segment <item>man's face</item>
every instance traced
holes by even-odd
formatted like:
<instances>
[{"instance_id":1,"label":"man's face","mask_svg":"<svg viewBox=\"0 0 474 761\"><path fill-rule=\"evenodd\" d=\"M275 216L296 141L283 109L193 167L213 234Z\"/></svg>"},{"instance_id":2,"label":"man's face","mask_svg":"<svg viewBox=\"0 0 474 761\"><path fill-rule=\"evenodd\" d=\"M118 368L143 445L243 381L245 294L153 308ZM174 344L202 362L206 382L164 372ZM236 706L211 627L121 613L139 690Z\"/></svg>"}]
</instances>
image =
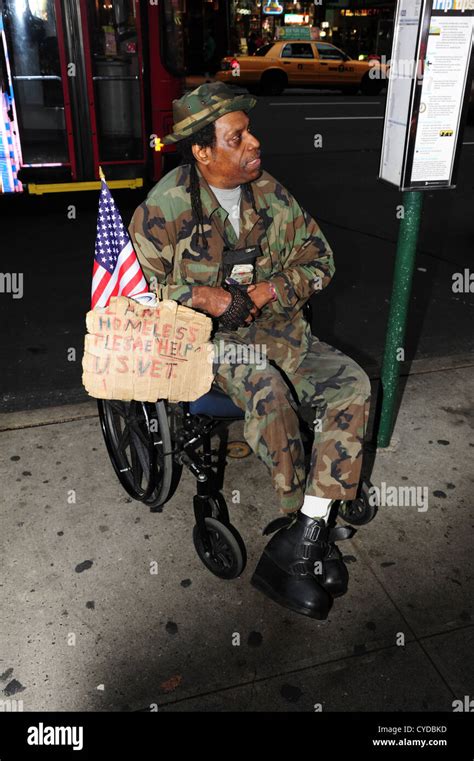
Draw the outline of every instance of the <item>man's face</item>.
<instances>
[{"instance_id":1,"label":"man's face","mask_svg":"<svg viewBox=\"0 0 474 761\"><path fill-rule=\"evenodd\" d=\"M234 188L241 184L257 179L261 174L260 163L260 143L249 130L249 118L244 111L236 111L224 115L215 121L216 143L213 148L202 148L193 145L193 150L205 179L213 186L225 188Z\"/></svg>"}]
</instances>

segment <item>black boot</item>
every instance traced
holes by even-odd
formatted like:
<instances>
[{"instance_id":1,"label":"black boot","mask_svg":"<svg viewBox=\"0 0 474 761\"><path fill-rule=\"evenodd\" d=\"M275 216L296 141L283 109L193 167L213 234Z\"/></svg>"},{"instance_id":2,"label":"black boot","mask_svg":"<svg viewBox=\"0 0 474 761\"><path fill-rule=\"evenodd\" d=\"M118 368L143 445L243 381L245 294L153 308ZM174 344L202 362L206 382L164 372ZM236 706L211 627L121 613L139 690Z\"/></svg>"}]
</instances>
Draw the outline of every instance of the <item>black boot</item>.
<instances>
[{"instance_id":1,"label":"black boot","mask_svg":"<svg viewBox=\"0 0 474 761\"><path fill-rule=\"evenodd\" d=\"M272 522L265 528L264 533L271 533L282 525L287 525L295 520L305 521L303 544L308 544L303 550L302 560L313 560L312 571L320 585L324 587L333 597L339 597L346 593L348 587L349 575L341 553L334 542L349 538L355 533L354 529L348 526L328 526L322 518L310 518L300 512L295 515L285 517ZM309 554L309 558L305 557Z\"/></svg>"},{"instance_id":2,"label":"black boot","mask_svg":"<svg viewBox=\"0 0 474 761\"><path fill-rule=\"evenodd\" d=\"M266 546L250 582L262 592L281 604L297 612L314 618L326 619L332 604L332 598L346 593L348 582L348 573L339 550L334 546L334 541L349 537L354 531L348 527L328 528L323 519L310 518L299 511L295 518L290 516L273 521L265 530L264 535L281 528Z\"/></svg>"}]
</instances>

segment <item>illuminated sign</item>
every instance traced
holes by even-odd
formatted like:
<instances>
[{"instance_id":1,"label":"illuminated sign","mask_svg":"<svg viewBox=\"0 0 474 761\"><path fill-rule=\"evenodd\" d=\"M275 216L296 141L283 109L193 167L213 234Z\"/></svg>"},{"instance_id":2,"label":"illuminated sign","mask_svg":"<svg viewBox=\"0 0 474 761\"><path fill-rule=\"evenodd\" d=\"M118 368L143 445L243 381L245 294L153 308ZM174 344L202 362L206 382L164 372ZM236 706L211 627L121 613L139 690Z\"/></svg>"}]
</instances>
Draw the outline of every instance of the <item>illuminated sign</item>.
<instances>
[{"instance_id":1,"label":"illuminated sign","mask_svg":"<svg viewBox=\"0 0 474 761\"><path fill-rule=\"evenodd\" d=\"M278 2L269 2L263 4L262 12L267 15L278 15L284 12L284 8L282 4Z\"/></svg>"},{"instance_id":2,"label":"illuminated sign","mask_svg":"<svg viewBox=\"0 0 474 761\"><path fill-rule=\"evenodd\" d=\"M286 13L284 16L284 24L305 24L309 23L309 15Z\"/></svg>"},{"instance_id":3,"label":"illuminated sign","mask_svg":"<svg viewBox=\"0 0 474 761\"><path fill-rule=\"evenodd\" d=\"M381 9L377 8L371 8L367 9L354 10L346 9L341 9L340 13L343 16L349 17L362 16L376 16L381 14Z\"/></svg>"},{"instance_id":4,"label":"illuminated sign","mask_svg":"<svg viewBox=\"0 0 474 761\"><path fill-rule=\"evenodd\" d=\"M326 33L318 31L320 29L316 27L291 25L289 26L282 26L277 28L276 35L279 40L283 39L288 40L292 39L297 40L317 40Z\"/></svg>"}]
</instances>

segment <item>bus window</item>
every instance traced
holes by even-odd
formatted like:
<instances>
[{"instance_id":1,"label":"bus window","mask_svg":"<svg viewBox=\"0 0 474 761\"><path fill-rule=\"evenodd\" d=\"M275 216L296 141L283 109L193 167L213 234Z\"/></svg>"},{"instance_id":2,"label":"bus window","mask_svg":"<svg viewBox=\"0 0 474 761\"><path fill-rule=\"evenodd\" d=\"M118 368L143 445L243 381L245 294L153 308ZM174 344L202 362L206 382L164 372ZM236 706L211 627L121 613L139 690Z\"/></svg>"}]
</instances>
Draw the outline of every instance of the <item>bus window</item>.
<instances>
[{"instance_id":1,"label":"bus window","mask_svg":"<svg viewBox=\"0 0 474 761\"><path fill-rule=\"evenodd\" d=\"M140 47L141 41L138 31L136 13L137 7L132 0L103 0L90 4L92 71L98 135L99 162L134 161L143 159L143 144L142 123Z\"/></svg>"},{"instance_id":2,"label":"bus window","mask_svg":"<svg viewBox=\"0 0 474 761\"><path fill-rule=\"evenodd\" d=\"M185 71L184 48L183 19L185 0L163 0L162 5L162 15L161 22L162 33L161 37L163 52L163 62L167 70L172 74L179 77L184 75Z\"/></svg>"}]
</instances>

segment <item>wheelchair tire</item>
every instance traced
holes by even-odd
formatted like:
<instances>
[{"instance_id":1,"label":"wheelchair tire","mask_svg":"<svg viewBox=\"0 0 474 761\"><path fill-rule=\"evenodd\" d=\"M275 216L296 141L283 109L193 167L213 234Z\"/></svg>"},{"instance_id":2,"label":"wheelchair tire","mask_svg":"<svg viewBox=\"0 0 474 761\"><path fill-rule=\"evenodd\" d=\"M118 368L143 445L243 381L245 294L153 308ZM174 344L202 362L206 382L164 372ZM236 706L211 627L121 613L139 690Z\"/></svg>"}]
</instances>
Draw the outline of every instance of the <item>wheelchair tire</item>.
<instances>
[{"instance_id":1,"label":"wheelchair tire","mask_svg":"<svg viewBox=\"0 0 474 761\"><path fill-rule=\"evenodd\" d=\"M149 424L148 411L144 403L134 401L128 402L113 400L98 400L98 408L101 427L109 456L117 476L122 486L131 497L138 500L143 500L150 497L154 488L154 470L155 454L152 440L149 434Z\"/></svg>"},{"instance_id":2,"label":"wheelchair tire","mask_svg":"<svg viewBox=\"0 0 474 761\"><path fill-rule=\"evenodd\" d=\"M198 555L205 566L217 577L228 580L236 578L240 576L245 567L246 561L245 547L239 533L232 525L226 525L212 517L205 517L205 521L207 533L210 541L212 550L211 554L206 553L196 524L193 530L193 542Z\"/></svg>"},{"instance_id":3,"label":"wheelchair tire","mask_svg":"<svg viewBox=\"0 0 474 761\"><path fill-rule=\"evenodd\" d=\"M171 413L167 408L166 401L160 400L154 405L149 405L154 408L150 413L150 418L156 419L157 424L153 429L154 445L156 455L155 472L155 488L149 498L142 501L153 511L167 502L173 495L179 483L182 472L182 466L175 462L172 454L173 444L173 438L170 426L170 417Z\"/></svg>"},{"instance_id":4,"label":"wheelchair tire","mask_svg":"<svg viewBox=\"0 0 474 761\"><path fill-rule=\"evenodd\" d=\"M170 495L176 475L173 462L171 437L165 403L162 399L155 404L134 401L128 402L112 400L98 400L99 417L108 453L117 476L124 489L132 498L143 502L151 507L156 507L166 502Z\"/></svg>"},{"instance_id":5,"label":"wheelchair tire","mask_svg":"<svg viewBox=\"0 0 474 761\"><path fill-rule=\"evenodd\" d=\"M341 501L339 508L339 514L344 520L353 525L364 525L373 520L378 510L378 506L372 503L370 490L372 485L369 481L363 481L361 485L360 494L355 500L349 501Z\"/></svg>"}]
</instances>

